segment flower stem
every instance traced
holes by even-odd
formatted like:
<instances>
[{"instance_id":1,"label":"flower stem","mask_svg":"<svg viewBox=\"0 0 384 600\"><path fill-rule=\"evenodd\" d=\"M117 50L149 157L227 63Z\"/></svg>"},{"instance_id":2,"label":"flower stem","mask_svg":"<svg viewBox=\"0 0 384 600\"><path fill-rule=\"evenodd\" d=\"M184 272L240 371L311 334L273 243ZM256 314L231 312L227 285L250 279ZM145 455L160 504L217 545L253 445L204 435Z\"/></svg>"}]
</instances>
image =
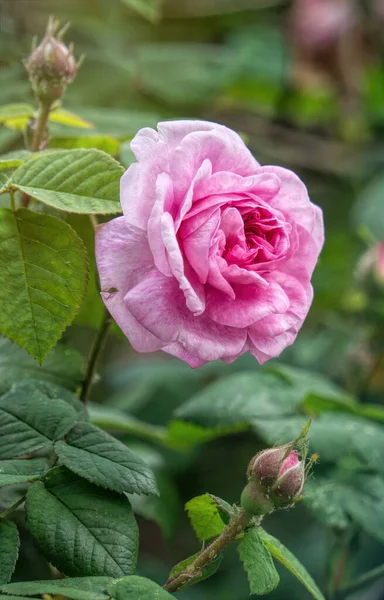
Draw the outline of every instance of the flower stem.
<instances>
[{"instance_id":1,"label":"flower stem","mask_svg":"<svg viewBox=\"0 0 384 600\"><path fill-rule=\"evenodd\" d=\"M200 553L194 561L187 566L185 570L167 581L163 588L169 592L176 592L186 583L192 579L201 576L201 572L203 568L211 563L229 543L233 541L239 534L243 532L247 525L249 524L252 517L248 512L241 510L230 522L219 536L204 550Z\"/></svg>"},{"instance_id":2,"label":"flower stem","mask_svg":"<svg viewBox=\"0 0 384 600\"><path fill-rule=\"evenodd\" d=\"M15 511L18 507L19 506L25 502L26 497L24 496L23 496L16 502L3 512L0 514L0 518L4 518L8 517L11 513Z\"/></svg>"},{"instance_id":3,"label":"flower stem","mask_svg":"<svg viewBox=\"0 0 384 600\"><path fill-rule=\"evenodd\" d=\"M44 148L45 144L44 138L51 109L53 103L49 102L40 102L36 125L33 136L30 149L32 152L36 152ZM28 194L22 193L21 198L21 204L23 207L27 207L31 198Z\"/></svg>"},{"instance_id":4,"label":"flower stem","mask_svg":"<svg viewBox=\"0 0 384 600\"><path fill-rule=\"evenodd\" d=\"M104 311L104 317L93 344L89 357L86 372L81 391L80 398L84 404L88 399L92 384L95 370L110 327L112 323L112 319L106 309Z\"/></svg>"}]
</instances>

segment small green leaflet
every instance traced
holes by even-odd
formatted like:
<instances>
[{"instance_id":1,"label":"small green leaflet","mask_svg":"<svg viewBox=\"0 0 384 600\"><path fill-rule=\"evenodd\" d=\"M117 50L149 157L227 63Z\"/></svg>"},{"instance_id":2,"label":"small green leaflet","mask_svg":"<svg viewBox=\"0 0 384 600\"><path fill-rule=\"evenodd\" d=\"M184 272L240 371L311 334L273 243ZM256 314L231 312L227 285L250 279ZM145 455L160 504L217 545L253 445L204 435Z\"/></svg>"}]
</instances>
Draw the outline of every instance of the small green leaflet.
<instances>
[{"instance_id":1,"label":"small green leaflet","mask_svg":"<svg viewBox=\"0 0 384 600\"><path fill-rule=\"evenodd\" d=\"M260 535L258 528L255 527L245 532L238 544L238 551L249 581L251 594L262 595L268 594L275 589L279 582L279 576L274 565L271 554L264 544Z\"/></svg>"},{"instance_id":2,"label":"small green leaflet","mask_svg":"<svg viewBox=\"0 0 384 600\"><path fill-rule=\"evenodd\" d=\"M10 119L18 118L23 117L29 118L34 115L34 111L33 107L27 104L20 103L11 104L5 105L0 107L0 123L3 123Z\"/></svg>"},{"instance_id":3,"label":"small green leaflet","mask_svg":"<svg viewBox=\"0 0 384 600\"><path fill-rule=\"evenodd\" d=\"M151 22L156 23L160 18L160 4L161 0L122 0L123 3Z\"/></svg>"},{"instance_id":4,"label":"small green leaflet","mask_svg":"<svg viewBox=\"0 0 384 600\"><path fill-rule=\"evenodd\" d=\"M225 525L220 515L220 512L218 506L208 493L191 499L185 506L192 525L199 540L203 541L218 536L224 529Z\"/></svg>"},{"instance_id":5,"label":"small green leaflet","mask_svg":"<svg viewBox=\"0 0 384 600\"><path fill-rule=\"evenodd\" d=\"M71 323L77 312L84 296L88 277L87 256L81 240L68 224L57 218L25 209L19 209L15 213L8 209L0 209L0 332L22 347L41 363L57 341L66 327ZM47 155L42 158L47 161Z\"/></svg>"},{"instance_id":6,"label":"small green leaflet","mask_svg":"<svg viewBox=\"0 0 384 600\"><path fill-rule=\"evenodd\" d=\"M14 458L44 448L51 446L52 442L63 436L75 422L77 417L75 410L66 402L58 398L54 403L44 388L46 382L23 382L14 386L10 392L0 397L0 419L1 425L0 448L0 459Z\"/></svg>"},{"instance_id":7,"label":"small green leaflet","mask_svg":"<svg viewBox=\"0 0 384 600\"><path fill-rule=\"evenodd\" d=\"M80 478L63 467L51 469L44 481L32 484L27 493L26 510L28 528L41 551L58 569L73 577L98 576L120 577L131 574L135 571L138 551L138 528L128 499L115 493L95 486Z\"/></svg>"},{"instance_id":8,"label":"small green leaflet","mask_svg":"<svg viewBox=\"0 0 384 600\"><path fill-rule=\"evenodd\" d=\"M18 555L20 542L18 532L16 525L12 522L4 519L0 519L0 584L8 583L14 571Z\"/></svg>"},{"instance_id":9,"label":"small green leaflet","mask_svg":"<svg viewBox=\"0 0 384 600\"><path fill-rule=\"evenodd\" d=\"M109 600L109 594L106 593L106 588L114 579L107 577L81 577L72 579L70 578L56 580L42 581L22 582L12 583L1 587L1 590L9 594L14 594L24 596L34 596L46 594L53 595L63 595L71 600Z\"/></svg>"},{"instance_id":10,"label":"small green leaflet","mask_svg":"<svg viewBox=\"0 0 384 600\"><path fill-rule=\"evenodd\" d=\"M79 423L66 435L65 440L56 442L55 449L57 454L63 464L76 473L93 483L120 493L153 494L158 493L155 477L145 462L122 443L97 427L89 423Z\"/></svg>"},{"instance_id":11,"label":"small green leaflet","mask_svg":"<svg viewBox=\"0 0 384 600\"><path fill-rule=\"evenodd\" d=\"M30 152L26 150L20 150L16 151L13 151L6 154L0 156L0 171L3 170L15 168L19 167L22 164L31 156Z\"/></svg>"},{"instance_id":12,"label":"small green leaflet","mask_svg":"<svg viewBox=\"0 0 384 600\"><path fill-rule=\"evenodd\" d=\"M217 572L220 566L223 559L223 556L220 554L210 563L202 569L200 571L200 575L196 572L194 577L184 584L180 590L182 590L190 586L198 583L210 577ZM169 575L169 579L173 578L182 572L198 557L200 553L196 553L196 554L182 561L173 567Z\"/></svg>"},{"instance_id":13,"label":"small green leaflet","mask_svg":"<svg viewBox=\"0 0 384 600\"><path fill-rule=\"evenodd\" d=\"M167 592L154 582L146 578L135 576L125 577L117 581L110 584L107 589L108 593L112 596L114 600L170 600L175 597Z\"/></svg>"},{"instance_id":14,"label":"small green leaflet","mask_svg":"<svg viewBox=\"0 0 384 600\"><path fill-rule=\"evenodd\" d=\"M259 533L261 539L265 547L272 555L276 559L294 575L307 589L316 600L326 600L314 581L305 568L291 552L278 540L260 528Z\"/></svg>"},{"instance_id":15,"label":"small green leaflet","mask_svg":"<svg viewBox=\"0 0 384 600\"><path fill-rule=\"evenodd\" d=\"M74 149L70 150L53 151L46 154L33 156L14 172L11 178L11 184L16 188L44 203L63 211L77 213L110 214L122 212L119 201L120 189L120 179L124 171L123 167L110 156L99 150L93 149Z\"/></svg>"},{"instance_id":16,"label":"small green leaflet","mask_svg":"<svg viewBox=\"0 0 384 600\"><path fill-rule=\"evenodd\" d=\"M28 482L38 479L49 469L50 465L48 460L44 458L31 458L33 459L11 460L0 461L0 487L17 483Z\"/></svg>"}]
</instances>

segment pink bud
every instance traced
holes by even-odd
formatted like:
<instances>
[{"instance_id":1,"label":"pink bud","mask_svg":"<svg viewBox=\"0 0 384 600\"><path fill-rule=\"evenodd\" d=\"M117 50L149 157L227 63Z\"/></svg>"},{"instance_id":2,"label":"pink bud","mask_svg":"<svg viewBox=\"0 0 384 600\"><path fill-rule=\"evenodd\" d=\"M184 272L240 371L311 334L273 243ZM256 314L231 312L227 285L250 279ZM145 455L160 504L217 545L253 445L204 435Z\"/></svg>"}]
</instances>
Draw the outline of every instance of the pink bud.
<instances>
[{"instance_id":1,"label":"pink bud","mask_svg":"<svg viewBox=\"0 0 384 600\"><path fill-rule=\"evenodd\" d=\"M300 495L304 487L305 479L304 465L299 459L297 451L293 450L282 465L277 479L273 487L273 497L277 500L279 504L289 504Z\"/></svg>"},{"instance_id":2,"label":"pink bud","mask_svg":"<svg viewBox=\"0 0 384 600\"><path fill-rule=\"evenodd\" d=\"M248 467L248 477L260 483L263 487L270 488L275 482L286 459L288 453L292 445L286 444L288 445L279 446L261 451L252 459Z\"/></svg>"}]
</instances>

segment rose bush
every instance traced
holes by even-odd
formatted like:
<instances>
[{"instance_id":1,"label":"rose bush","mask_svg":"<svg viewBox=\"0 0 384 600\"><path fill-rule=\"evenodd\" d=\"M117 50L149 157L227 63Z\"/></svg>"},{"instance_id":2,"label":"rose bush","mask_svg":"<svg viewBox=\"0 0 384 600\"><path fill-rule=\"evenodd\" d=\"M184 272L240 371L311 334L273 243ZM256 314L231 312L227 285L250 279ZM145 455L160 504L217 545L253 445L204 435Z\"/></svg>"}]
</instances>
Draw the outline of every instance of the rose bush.
<instances>
[{"instance_id":1,"label":"rose bush","mask_svg":"<svg viewBox=\"0 0 384 600\"><path fill-rule=\"evenodd\" d=\"M104 303L135 349L141 353L162 349L195 367L217 358L230 363L248 350L260 363L277 356L293 342L309 310L313 294L310 279L323 243L323 223L321 210L310 202L305 186L293 172L276 166L260 166L237 134L226 127L214 123L194 121L176 121L159 123L158 131L148 128L140 130L130 145L137 159L128 169L121 180L121 202L124 215L100 226L96 237L96 256Z\"/></svg>"}]
</instances>

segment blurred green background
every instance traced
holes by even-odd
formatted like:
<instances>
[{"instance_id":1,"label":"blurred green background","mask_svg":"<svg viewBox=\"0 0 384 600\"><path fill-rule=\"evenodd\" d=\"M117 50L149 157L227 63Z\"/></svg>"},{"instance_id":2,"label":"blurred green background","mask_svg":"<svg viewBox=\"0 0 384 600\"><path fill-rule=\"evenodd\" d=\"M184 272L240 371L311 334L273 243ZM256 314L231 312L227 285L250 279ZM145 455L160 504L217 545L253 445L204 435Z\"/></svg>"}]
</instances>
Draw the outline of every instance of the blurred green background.
<instances>
[{"instance_id":1,"label":"blurred green background","mask_svg":"<svg viewBox=\"0 0 384 600\"><path fill-rule=\"evenodd\" d=\"M315 372L344 389L368 407L375 403L378 421L383 421L384 363L384 255L380 242L384 242L384 13L382 1L318 0L323 10L310 14L317 1L241 0L1 0L0 104L33 101L22 59L27 58L34 35L42 36L49 14L72 24L66 39L75 41L75 56L86 55L75 82L68 88L62 106L88 120L93 126L87 130L52 122L50 132L51 147L98 147L119 158L127 166L133 159L128 143L138 129L168 118L197 118L217 121L239 131L261 164L278 164L295 170L306 183L312 200L324 209L327 241L314 276L315 299L309 316L294 345L267 369L282 363ZM163 583L171 566L199 549L181 507L190 497L207 491L236 502L244 483L244 471L249 458L267 442L280 441L277 432L267 436L261 428L222 437L182 453L129 435L129 426L121 438L148 459L158 473L162 491L162 504L139 504L141 540L139 572ZM93 403L103 403L158 426L166 426L178 406L220 378L240 371L255 376L262 371L252 357L244 357L231 366L215 364L194 371L160 353L152 356L135 355L117 330L108 340L101 367L102 377L94 392ZM266 527L297 554L325 591L342 553L348 547L343 575L344 581L384 562L384 506L379 491L377 504L363 506L373 519L369 527L362 518L343 523L339 514L321 519L307 504L269 518ZM244 600L249 594L244 570L232 551L227 556L219 574L179 596L186 599ZM65 337L65 342L86 353L102 314L93 271L85 305ZM24 579L49 577L49 566L39 557L25 533L25 545L15 578ZM341 469L344 475L354 469L341 460L352 450L336 430L328 443L337 446L338 456L315 469L322 476ZM274 600L304 600L309 595L289 574L281 572L282 584L270 597ZM0 149L2 153L22 147L21 125L15 120L0 129ZM305 388L313 402L298 413L315 414L330 409L331 393L312 394L318 383L309 377ZM70 215L68 219L92 249L92 230L85 217ZM375 600L384 599L383 580L353 598ZM371 449L384 464L383 427L372 434ZM260 401L273 408L273 392ZM95 406L95 419L103 420ZM360 436L358 425L352 435Z\"/></svg>"}]
</instances>

